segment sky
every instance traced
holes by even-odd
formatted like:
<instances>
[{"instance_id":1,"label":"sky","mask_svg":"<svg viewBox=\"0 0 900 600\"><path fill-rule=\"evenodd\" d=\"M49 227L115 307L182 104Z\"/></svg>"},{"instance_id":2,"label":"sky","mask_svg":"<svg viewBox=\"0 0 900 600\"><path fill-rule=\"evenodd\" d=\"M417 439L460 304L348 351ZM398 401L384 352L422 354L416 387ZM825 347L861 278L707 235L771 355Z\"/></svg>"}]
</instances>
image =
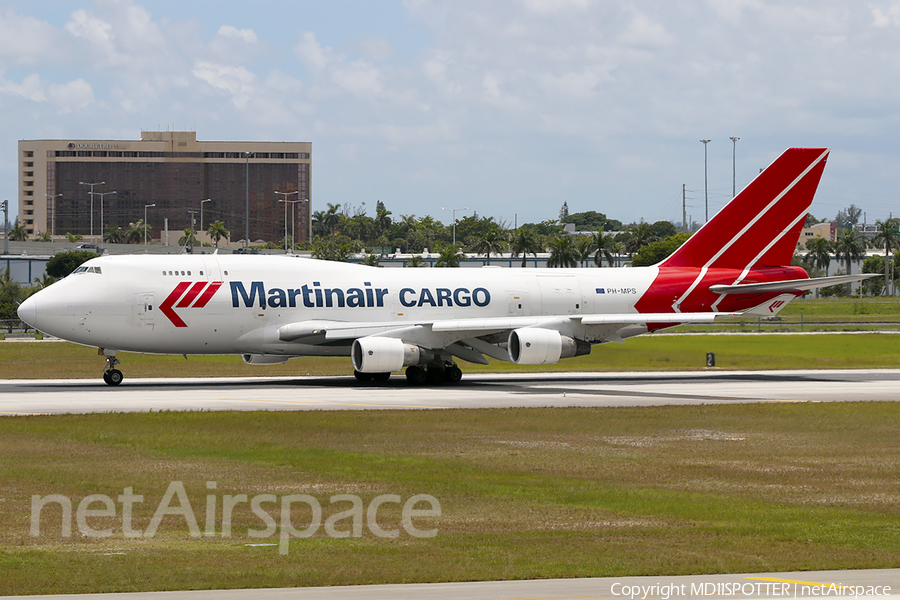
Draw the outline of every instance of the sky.
<instances>
[{"instance_id":1,"label":"sky","mask_svg":"<svg viewBox=\"0 0 900 600\"><path fill-rule=\"evenodd\" d=\"M467 208L456 215L492 216L507 226L556 219L564 201L571 213L593 210L624 222L682 220L682 185L687 189L687 213L702 223L707 195L710 217L731 198L733 179L738 191L788 146L821 146L833 149L811 213L829 219L851 204L862 208L868 221L899 215L900 113L900 0L848 2L844 0L491 0L186 1L181 0L0 0L0 198L17 203L17 141L23 139L139 139L141 130L195 131L203 141L311 141L313 210L332 204L362 206L372 215L379 200L395 215L431 216L450 223L450 208ZM705 183L703 138L708 142Z\"/></svg>"}]
</instances>

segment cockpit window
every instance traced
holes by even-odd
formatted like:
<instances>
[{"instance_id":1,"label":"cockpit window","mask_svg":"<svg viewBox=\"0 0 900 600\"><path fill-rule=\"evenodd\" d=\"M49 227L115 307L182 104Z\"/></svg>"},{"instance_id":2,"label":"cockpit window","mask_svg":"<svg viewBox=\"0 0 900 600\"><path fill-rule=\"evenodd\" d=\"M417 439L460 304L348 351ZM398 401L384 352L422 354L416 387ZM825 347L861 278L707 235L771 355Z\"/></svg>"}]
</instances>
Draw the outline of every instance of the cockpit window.
<instances>
[{"instance_id":1,"label":"cockpit window","mask_svg":"<svg viewBox=\"0 0 900 600\"><path fill-rule=\"evenodd\" d=\"M80 266L74 270L73 274L87 273L91 273L102 274L101 268L94 266L88 267L84 266Z\"/></svg>"}]
</instances>

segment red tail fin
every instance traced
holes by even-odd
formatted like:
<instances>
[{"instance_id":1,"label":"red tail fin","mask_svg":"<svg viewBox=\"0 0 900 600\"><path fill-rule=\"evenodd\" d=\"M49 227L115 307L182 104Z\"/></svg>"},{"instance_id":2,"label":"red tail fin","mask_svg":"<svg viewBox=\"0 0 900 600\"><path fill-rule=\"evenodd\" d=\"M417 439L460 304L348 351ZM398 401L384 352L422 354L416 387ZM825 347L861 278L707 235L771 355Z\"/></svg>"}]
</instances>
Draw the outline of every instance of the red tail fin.
<instances>
[{"instance_id":1,"label":"red tail fin","mask_svg":"<svg viewBox=\"0 0 900 600\"><path fill-rule=\"evenodd\" d=\"M660 267L746 268L789 265L790 261L825 165L829 150L824 148L790 148L780 156L670 257L661 263Z\"/></svg>"}]
</instances>

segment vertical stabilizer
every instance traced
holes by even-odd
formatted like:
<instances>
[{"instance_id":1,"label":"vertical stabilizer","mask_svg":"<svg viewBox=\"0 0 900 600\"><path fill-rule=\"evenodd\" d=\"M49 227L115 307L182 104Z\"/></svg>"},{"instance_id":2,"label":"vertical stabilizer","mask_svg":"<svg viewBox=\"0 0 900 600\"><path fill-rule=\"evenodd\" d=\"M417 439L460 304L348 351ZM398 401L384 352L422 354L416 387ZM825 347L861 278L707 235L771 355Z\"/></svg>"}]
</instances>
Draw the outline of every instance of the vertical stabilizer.
<instances>
[{"instance_id":1,"label":"vertical stabilizer","mask_svg":"<svg viewBox=\"0 0 900 600\"><path fill-rule=\"evenodd\" d=\"M823 171L829 151L825 148L790 148L780 156L670 257L661 263L660 267L732 268L745 269L789 265L800 233Z\"/></svg>"}]
</instances>

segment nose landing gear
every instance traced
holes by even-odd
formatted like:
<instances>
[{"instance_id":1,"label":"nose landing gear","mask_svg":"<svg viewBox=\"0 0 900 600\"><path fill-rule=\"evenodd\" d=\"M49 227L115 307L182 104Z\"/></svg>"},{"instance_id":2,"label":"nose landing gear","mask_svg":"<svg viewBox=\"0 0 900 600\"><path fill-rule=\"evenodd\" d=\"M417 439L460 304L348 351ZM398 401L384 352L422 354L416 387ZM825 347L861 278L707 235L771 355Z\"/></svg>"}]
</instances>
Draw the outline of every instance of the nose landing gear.
<instances>
[{"instance_id":1,"label":"nose landing gear","mask_svg":"<svg viewBox=\"0 0 900 600\"><path fill-rule=\"evenodd\" d=\"M103 373L103 379L106 384L112 386L117 386L123 381L124 377L123 373L119 370L115 368L121 362L116 358L115 351L109 351L101 348L99 353L105 356L106 360L106 366Z\"/></svg>"}]
</instances>

